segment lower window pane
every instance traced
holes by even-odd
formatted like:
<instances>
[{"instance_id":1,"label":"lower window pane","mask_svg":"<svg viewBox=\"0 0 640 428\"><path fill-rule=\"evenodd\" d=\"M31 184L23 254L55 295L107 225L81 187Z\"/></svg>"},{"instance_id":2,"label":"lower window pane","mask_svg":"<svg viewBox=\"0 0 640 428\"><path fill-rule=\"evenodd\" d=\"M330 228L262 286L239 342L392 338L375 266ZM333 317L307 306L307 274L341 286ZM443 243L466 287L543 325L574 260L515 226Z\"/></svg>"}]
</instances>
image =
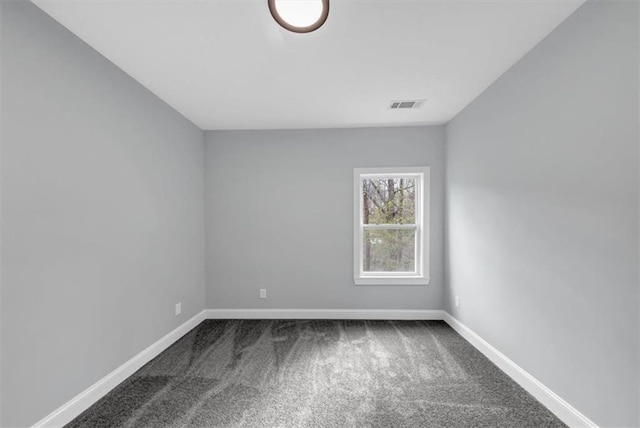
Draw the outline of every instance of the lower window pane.
<instances>
[{"instance_id":1,"label":"lower window pane","mask_svg":"<svg viewBox=\"0 0 640 428\"><path fill-rule=\"evenodd\" d=\"M415 271L415 241L416 231L404 229L386 229L382 230L378 229L365 229L363 236L363 272L411 272Z\"/></svg>"}]
</instances>

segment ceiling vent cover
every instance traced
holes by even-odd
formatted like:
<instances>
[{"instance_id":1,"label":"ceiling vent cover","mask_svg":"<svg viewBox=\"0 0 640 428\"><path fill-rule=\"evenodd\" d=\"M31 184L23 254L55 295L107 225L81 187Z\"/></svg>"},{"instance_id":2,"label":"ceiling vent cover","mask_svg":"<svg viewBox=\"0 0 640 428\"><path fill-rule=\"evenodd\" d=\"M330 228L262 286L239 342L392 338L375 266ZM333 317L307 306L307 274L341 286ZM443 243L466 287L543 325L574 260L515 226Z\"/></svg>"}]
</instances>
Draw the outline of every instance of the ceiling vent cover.
<instances>
[{"instance_id":1,"label":"ceiling vent cover","mask_svg":"<svg viewBox=\"0 0 640 428\"><path fill-rule=\"evenodd\" d=\"M421 107L425 100L396 100L391 102L389 106L390 109L416 109Z\"/></svg>"}]
</instances>

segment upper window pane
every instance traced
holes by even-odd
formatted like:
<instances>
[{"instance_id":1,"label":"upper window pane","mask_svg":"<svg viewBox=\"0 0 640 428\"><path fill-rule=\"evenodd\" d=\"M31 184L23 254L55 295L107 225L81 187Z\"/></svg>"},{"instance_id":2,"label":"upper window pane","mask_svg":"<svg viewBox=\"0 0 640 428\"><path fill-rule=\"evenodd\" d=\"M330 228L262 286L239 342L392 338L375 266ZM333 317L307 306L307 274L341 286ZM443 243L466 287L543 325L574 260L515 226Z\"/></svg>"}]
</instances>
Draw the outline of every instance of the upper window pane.
<instances>
[{"instance_id":1,"label":"upper window pane","mask_svg":"<svg viewBox=\"0 0 640 428\"><path fill-rule=\"evenodd\" d=\"M416 179L411 177L403 178L376 177L362 179L363 207L362 219L364 224L415 224L415 211L416 213L415 201Z\"/></svg>"}]
</instances>

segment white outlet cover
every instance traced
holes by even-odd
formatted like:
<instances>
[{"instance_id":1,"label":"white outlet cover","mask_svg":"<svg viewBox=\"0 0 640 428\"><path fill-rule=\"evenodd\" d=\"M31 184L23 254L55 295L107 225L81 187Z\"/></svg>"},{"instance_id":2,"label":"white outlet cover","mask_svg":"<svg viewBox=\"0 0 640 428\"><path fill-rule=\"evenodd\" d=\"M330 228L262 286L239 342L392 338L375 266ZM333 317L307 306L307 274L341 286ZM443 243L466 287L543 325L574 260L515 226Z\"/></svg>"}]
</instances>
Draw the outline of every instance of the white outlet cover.
<instances>
[{"instance_id":1,"label":"white outlet cover","mask_svg":"<svg viewBox=\"0 0 640 428\"><path fill-rule=\"evenodd\" d=\"M181 303L177 303L175 306L175 314L176 316L181 314Z\"/></svg>"},{"instance_id":2,"label":"white outlet cover","mask_svg":"<svg viewBox=\"0 0 640 428\"><path fill-rule=\"evenodd\" d=\"M260 298L262 299L266 299L267 297L267 290L265 289L260 289Z\"/></svg>"}]
</instances>

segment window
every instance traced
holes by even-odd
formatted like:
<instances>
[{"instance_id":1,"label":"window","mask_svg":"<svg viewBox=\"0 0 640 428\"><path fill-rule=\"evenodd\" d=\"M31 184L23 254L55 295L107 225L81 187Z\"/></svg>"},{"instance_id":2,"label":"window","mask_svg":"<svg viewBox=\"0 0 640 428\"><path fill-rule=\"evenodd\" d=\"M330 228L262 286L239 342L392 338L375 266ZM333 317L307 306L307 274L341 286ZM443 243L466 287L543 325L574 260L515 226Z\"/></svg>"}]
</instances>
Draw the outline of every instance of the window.
<instances>
[{"instance_id":1,"label":"window","mask_svg":"<svg viewBox=\"0 0 640 428\"><path fill-rule=\"evenodd\" d=\"M354 282L359 285L394 284L429 284L428 248L429 181L429 167L413 168L358 168L354 170Z\"/></svg>"}]
</instances>

